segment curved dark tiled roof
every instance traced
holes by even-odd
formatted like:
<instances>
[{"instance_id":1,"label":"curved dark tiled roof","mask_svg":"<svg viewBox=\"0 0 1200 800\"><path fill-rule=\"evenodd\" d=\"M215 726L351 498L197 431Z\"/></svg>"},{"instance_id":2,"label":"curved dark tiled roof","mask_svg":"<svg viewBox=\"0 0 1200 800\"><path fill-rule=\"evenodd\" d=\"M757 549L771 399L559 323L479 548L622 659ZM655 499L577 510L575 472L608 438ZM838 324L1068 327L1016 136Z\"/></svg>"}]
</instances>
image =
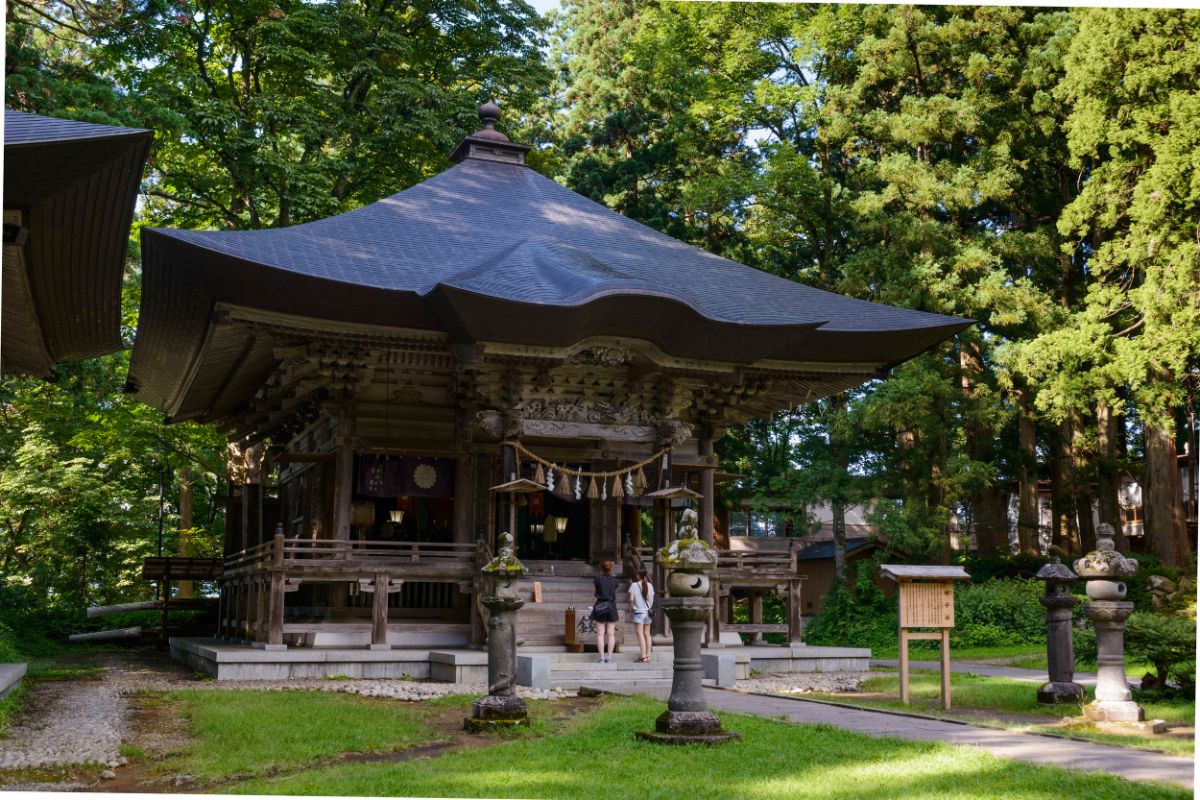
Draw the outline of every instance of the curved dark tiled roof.
<instances>
[{"instance_id":1,"label":"curved dark tiled roof","mask_svg":"<svg viewBox=\"0 0 1200 800\"><path fill-rule=\"evenodd\" d=\"M21 213L19 224L6 219L5 231L2 339L3 371L45 375L53 362L86 358L120 349L120 292L132 214L152 134L148 131L45 117L5 109L4 211Z\"/></svg>"},{"instance_id":2,"label":"curved dark tiled roof","mask_svg":"<svg viewBox=\"0 0 1200 800\"><path fill-rule=\"evenodd\" d=\"M850 362L880 369L912 357L970 324L967 320L874 304L822 291L750 268L676 240L611 211L522 165L517 154L509 162L468 152L467 143L521 149L489 127L458 147L461 162L427 181L365 207L322 220L283 229L240 231L143 230L144 276L142 317L131 373L143 398L164 406L182 390L186 365L203 340L215 301L315 317L449 331L455 339L565 345L599 334L647 339L671 355L745 363L764 358L809 362Z\"/></svg>"}]
</instances>

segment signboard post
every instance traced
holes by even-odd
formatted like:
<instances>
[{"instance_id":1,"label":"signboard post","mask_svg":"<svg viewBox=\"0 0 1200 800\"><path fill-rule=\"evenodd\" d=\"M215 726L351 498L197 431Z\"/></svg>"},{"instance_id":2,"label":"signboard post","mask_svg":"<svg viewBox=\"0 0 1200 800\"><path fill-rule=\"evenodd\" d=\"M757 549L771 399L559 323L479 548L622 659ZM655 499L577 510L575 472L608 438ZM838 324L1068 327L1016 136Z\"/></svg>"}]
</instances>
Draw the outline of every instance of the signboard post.
<instances>
[{"instance_id":1,"label":"signboard post","mask_svg":"<svg viewBox=\"0 0 1200 800\"><path fill-rule=\"evenodd\" d=\"M900 698L905 705L909 704L910 670L908 644L911 640L940 640L941 697L943 709L950 710L950 685L949 631L954 627L954 611L953 588L955 581L969 580L970 576L959 566L881 565L881 576L897 582L899 590L899 650ZM932 628L937 631L920 630Z\"/></svg>"}]
</instances>

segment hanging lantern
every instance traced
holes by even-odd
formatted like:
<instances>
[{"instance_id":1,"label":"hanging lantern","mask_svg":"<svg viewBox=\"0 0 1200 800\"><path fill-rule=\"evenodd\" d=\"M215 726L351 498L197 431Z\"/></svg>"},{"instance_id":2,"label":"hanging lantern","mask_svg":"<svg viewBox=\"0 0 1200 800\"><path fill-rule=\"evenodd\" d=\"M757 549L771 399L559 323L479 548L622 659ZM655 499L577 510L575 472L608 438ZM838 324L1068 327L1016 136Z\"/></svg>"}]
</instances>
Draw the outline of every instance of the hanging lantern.
<instances>
[{"instance_id":1,"label":"hanging lantern","mask_svg":"<svg viewBox=\"0 0 1200 800\"><path fill-rule=\"evenodd\" d=\"M554 526L558 535L560 536L565 533L568 522L568 517L554 517Z\"/></svg>"},{"instance_id":2,"label":"hanging lantern","mask_svg":"<svg viewBox=\"0 0 1200 800\"><path fill-rule=\"evenodd\" d=\"M398 525L402 524L405 513L404 509L393 509L389 511L389 519L391 523Z\"/></svg>"}]
</instances>

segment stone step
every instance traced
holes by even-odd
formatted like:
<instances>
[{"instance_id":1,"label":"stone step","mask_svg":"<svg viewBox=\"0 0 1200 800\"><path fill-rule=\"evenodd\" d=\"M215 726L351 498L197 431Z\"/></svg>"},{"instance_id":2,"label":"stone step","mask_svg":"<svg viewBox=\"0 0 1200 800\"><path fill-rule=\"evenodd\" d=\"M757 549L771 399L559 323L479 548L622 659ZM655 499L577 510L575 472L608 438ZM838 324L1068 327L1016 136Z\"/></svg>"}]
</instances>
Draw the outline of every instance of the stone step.
<instances>
[{"instance_id":1,"label":"stone step","mask_svg":"<svg viewBox=\"0 0 1200 800\"><path fill-rule=\"evenodd\" d=\"M548 682L552 686L568 686L589 685L594 681L599 681L629 683L662 682L670 686L672 675L671 671L640 674L585 672L564 674L550 673Z\"/></svg>"},{"instance_id":2,"label":"stone step","mask_svg":"<svg viewBox=\"0 0 1200 800\"><path fill-rule=\"evenodd\" d=\"M591 663L595 661L596 655L592 653L579 653L561 652L554 663L558 664L579 663ZM622 663L635 664L638 657L636 648L631 652L614 653L612 657L613 663ZM669 650L656 651L651 654L652 663L664 662L670 664L673 660L673 653Z\"/></svg>"}]
</instances>

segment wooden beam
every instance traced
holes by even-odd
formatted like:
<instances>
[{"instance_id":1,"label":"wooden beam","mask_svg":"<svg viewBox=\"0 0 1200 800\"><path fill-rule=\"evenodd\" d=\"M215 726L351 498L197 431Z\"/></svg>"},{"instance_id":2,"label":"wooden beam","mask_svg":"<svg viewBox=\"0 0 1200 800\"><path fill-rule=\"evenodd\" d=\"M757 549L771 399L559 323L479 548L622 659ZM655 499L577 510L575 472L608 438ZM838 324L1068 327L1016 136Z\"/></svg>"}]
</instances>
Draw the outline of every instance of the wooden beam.
<instances>
[{"instance_id":1,"label":"wooden beam","mask_svg":"<svg viewBox=\"0 0 1200 800\"><path fill-rule=\"evenodd\" d=\"M332 453L288 452L283 452L271 458L274 463L280 464L303 463L322 463L336 460L336 454Z\"/></svg>"}]
</instances>

